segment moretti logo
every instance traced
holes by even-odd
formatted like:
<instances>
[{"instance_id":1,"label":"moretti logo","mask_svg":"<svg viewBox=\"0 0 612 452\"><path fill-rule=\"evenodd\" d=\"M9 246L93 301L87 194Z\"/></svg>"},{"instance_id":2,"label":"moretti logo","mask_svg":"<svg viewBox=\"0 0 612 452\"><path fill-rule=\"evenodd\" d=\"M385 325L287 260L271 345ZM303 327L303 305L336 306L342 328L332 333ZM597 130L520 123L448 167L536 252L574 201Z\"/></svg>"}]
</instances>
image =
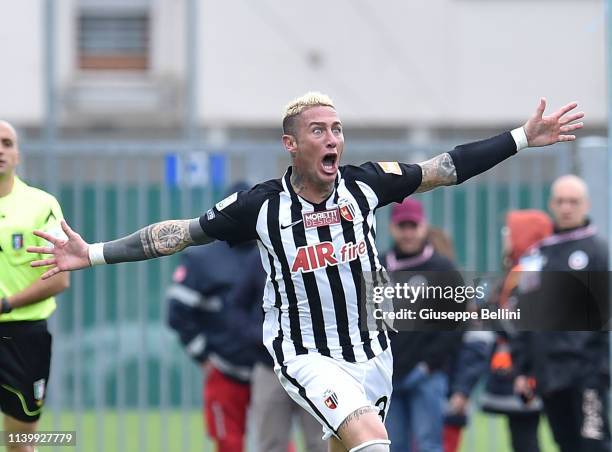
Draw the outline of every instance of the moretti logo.
<instances>
[{"instance_id":1,"label":"moretti logo","mask_svg":"<svg viewBox=\"0 0 612 452\"><path fill-rule=\"evenodd\" d=\"M333 243L328 241L319 243L314 245L304 246L297 249L295 258L292 267L292 273L302 272L304 273L316 270L324 267L336 265L340 263L350 262L367 253L367 247L364 239L356 243L344 243L337 254Z\"/></svg>"},{"instance_id":2,"label":"moretti logo","mask_svg":"<svg viewBox=\"0 0 612 452\"><path fill-rule=\"evenodd\" d=\"M319 212L311 212L303 214L304 226L307 229L322 227L340 223L340 219L339 212L338 208L328 210Z\"/></svg>"}]
</instances>

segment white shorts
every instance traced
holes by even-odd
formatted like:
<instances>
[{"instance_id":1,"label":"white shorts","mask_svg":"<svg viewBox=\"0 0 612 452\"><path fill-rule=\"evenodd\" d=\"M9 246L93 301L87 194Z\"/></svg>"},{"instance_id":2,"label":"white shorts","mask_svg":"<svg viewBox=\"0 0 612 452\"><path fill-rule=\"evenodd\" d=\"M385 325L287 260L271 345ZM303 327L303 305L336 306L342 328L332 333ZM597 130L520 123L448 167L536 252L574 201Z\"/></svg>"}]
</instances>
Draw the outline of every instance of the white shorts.
<instances>
[{"instance_id":1,"label":"white shorts","mask_svg":"<svg viewBox=\"0 0 612 452\"><path fill-rule=\"evenodd\" d=\"M284 366L276 365L275 372L281 384L290 397L319 421L323 428L323 439L328 439L333 435L337 436L337 430L348 415L360 408L367 406L377 407L383 423L388 412L392 390L392 381L393 361L390 346L384 352L368 361L360 363L353 363L337 360L314 353L300 355L290 360Z\"/></svg>"}]
</instances>

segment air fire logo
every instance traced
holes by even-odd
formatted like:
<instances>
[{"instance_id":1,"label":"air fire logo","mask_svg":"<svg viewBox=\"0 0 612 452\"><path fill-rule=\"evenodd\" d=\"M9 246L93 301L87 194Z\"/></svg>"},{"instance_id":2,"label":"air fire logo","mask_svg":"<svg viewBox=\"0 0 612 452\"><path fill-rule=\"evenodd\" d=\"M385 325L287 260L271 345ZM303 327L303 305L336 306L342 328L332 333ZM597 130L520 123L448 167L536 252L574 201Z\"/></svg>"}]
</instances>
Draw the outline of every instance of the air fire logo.
<instances>
[{"instance_id":1,"label":"air fire logo","mask_svg":"<svg viewBox=\"0 0 612 452\"><path fill-rule=\"evenodd\" d=\"M339 263L350 262L367 253L367 247L364 239L356 243L351 242L343 244L337 255L333 243L328 241L319 243L318 244L299 247L296 252L296 256L293 263L292 268L292 273L301 272L305 273L316 270L324 267L337 265Z\"/></svg>"}]
</instances>

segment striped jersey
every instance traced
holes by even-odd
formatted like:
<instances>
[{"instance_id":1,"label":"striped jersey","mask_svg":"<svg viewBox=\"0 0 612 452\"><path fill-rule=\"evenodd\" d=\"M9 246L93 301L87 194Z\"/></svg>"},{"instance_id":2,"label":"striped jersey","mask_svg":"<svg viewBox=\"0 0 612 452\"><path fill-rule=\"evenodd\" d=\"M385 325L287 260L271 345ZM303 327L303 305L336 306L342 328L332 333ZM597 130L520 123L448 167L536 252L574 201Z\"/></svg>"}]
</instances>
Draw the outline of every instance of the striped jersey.
<instances>
[{"instance_id":1,"label":"striped jersey","mask_svg":"<svg viewBox=\"0 0 612 452\"><path fill-rule=\"evenodd\" d=\"M361 305L364 271L384 279L384 270L380 263L375 243L376 231L375 209L393 202L400 202L418 188L422 179L421 166L394 162L369 162L359 166L340 166L333 191L327 200L315 205L296 194L290 183L291 166L283 177L257 185L248 191L237 192L217 204L200 218L200 224L208 236L234 244L257 239L263 265L267 274L263 303L264 313L264 343L276 361L281 364L300 354L315 353L350 362L364 362L383 352L390 344L384 330L369 331L359 328L364 314Z\"/></svg>"}]
</instances>

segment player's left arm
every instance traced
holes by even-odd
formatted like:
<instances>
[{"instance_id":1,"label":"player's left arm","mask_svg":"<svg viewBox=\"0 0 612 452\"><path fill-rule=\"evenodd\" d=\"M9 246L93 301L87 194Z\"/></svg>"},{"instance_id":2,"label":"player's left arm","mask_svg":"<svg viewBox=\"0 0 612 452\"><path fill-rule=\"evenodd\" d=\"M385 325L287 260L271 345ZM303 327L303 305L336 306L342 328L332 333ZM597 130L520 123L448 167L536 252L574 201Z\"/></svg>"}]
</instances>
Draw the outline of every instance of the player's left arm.
<instances>
[{"instance_id":1,"label":"player's left arm","mask_svg":"<svg viewBox=\"0 0 612 452\"><path fill-rule=\"evenodd\" d=\"M550 115L544 116L547 101L542 97L538 106L532 117L521 127L498 136L474 143L459 146L452 151L437 156L419 164L422 172L422 181L416 192L424 192L440 186L455 185L484 172L521 150L528 147L538 147L550 145L559 142L574 141L577 137L570 133L583 127L583 122L574 122L584 117L584 112L571 113L577 106L576 102L569 103Z\"/></svg>"}]
</instances>

